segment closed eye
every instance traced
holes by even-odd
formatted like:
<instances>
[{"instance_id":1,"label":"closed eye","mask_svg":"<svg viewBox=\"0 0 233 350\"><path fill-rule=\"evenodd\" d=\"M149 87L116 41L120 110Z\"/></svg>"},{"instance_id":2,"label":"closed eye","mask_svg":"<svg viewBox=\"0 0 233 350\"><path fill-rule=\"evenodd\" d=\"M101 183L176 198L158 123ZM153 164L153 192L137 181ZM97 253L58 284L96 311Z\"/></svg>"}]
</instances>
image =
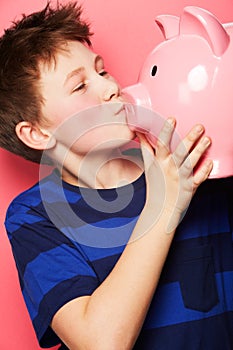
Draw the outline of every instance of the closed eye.
<instances>
[{"instance_id":1,"label":"closed eye","mask_svg":"<svg viewBox=\"0 0 233 350\"><path fill-rule=\"evenodd\" d=\"M85 83L81 83L75 87L72 91L73 92L80 91L86 88L86 84Z\"/></svg>"},{"instance_id":2,"label":"closed eye","mask_svg":"<svg viewBox=\"0 0 233 350\"><path fill-rule=\"evenodd\" d=\"M108 75L108 72L104 70L103 70L98 73L98 74L102 76L104 76Z\"/></svg>"}]
</instances>

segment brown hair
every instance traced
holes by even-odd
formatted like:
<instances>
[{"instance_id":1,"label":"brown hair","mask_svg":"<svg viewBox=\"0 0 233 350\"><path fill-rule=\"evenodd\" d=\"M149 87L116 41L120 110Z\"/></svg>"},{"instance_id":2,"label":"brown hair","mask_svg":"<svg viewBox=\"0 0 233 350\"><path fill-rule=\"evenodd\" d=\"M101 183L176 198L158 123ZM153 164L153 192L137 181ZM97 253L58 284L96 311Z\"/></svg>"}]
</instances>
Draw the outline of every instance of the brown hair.
<instances>
[{"instance_id":1,"label":"brown hair","mask_svg":"<svg viewBox=\"0 0 233 350\"><path fill-rule=\"evenodd\" d=\"M43 99L40 93L38 84L40 77L39 63L49 63L54 60L57 52L66 41L79 41L90 45L90 35L89 24L81 20L82 10L80 6L75 2L64 5L58 5L55 9L51 7L49 3L42 11L28 15L22 15L22 19L14 23L9 29L5 30L4 34L0 39L0 146L31 161L39 163L42 155L42 151L31 149L19 140L15 132L15 127L19 122L24 120L33 123L43 120L41 109Z\"/></svg>"}]
</instances>

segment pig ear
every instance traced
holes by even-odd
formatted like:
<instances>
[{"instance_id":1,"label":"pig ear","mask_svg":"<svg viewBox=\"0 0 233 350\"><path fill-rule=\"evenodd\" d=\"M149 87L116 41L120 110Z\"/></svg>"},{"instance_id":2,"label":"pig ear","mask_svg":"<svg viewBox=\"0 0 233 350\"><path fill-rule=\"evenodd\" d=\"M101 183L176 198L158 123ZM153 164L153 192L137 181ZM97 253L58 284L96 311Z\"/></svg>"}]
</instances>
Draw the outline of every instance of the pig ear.
<instances>
[{"instance_id":1,"label":"pig ear","mask_svg":"<svg viewBox=\"0 0 233 350\"><path fill-rule=\"evenodd\" d=\"M166 40L170 39L173 37L177 36L179 33L179 21L180 21L179 17L171 15L160 15L156 17L155 21L163 35Z\"/></svg>"},{"instance_id":2,"label":"pig ear","mask_svg":"<svg viewBox=\"0 0 233 350\"><path fill-rule=\"evenodd\" d=\"M214 15L206 10L198 7L193 6L189 6L184 8L183 14L180 20L180 34L195 34L199 35L207 40L214 54L220 57L224 53L228 46L230 41L230 38L224 27Z\"/></svg>"}]
</instances>

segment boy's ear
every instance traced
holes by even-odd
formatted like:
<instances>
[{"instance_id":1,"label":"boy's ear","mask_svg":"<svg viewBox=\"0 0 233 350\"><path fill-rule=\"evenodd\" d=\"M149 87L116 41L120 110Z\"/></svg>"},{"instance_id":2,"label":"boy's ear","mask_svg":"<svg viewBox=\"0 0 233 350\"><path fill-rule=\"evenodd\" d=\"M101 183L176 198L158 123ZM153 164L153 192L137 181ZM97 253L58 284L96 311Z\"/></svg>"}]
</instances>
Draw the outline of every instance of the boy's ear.
<instances>
[{"instance_id":1,"label":"boy's ear","mask_svg":"<svg viewBox=\"0 0 233 350\"><path fill-rule=\"evenodd\" d=\"M49 149L53 148L56 144L56 140L54 136L48 131L43 129L36 125L31 125L33 124L27 121L22 121L17 124L15 128L15 131L19 139L25 144L29 147L34 149L41 150Z\"/></svg>"}]
</instances>

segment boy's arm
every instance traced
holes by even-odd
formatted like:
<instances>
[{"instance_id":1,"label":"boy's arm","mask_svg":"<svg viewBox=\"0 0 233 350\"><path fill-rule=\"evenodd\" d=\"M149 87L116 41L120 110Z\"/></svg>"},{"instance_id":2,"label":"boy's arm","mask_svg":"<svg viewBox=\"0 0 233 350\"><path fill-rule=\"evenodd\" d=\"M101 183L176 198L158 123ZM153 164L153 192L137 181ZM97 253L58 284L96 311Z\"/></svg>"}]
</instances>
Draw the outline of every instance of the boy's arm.
<instances>
[{"instance_id":1,"label":"boy's arm","mask_svg":"<svg viewBox=\"0 0 233 350\"><path fill-rule=\"evenodd\" d=\"M169 146L174 128L174 121L170 120L165 125L160 134L155 150L150 146L143 136L139 135L144 160L147 185L147 194L146 203L132 234L131 241L126 247L119 260L110 274L91 296L80 297L67 303L55 314L51 325L53 329L67 346L72 350L84 349L107 350L132 349L139 333L154 293L171 243L182 213L187 207L192 196L198 185L206 179L212 168L212 163L207 161L194 176L193 169L209 144L208 139L199 139L204 129L193 128L174 153L170 153ZM156 221L152 222L150 218L155 217L156 212Z\"/></svg>"}]
</instances>

